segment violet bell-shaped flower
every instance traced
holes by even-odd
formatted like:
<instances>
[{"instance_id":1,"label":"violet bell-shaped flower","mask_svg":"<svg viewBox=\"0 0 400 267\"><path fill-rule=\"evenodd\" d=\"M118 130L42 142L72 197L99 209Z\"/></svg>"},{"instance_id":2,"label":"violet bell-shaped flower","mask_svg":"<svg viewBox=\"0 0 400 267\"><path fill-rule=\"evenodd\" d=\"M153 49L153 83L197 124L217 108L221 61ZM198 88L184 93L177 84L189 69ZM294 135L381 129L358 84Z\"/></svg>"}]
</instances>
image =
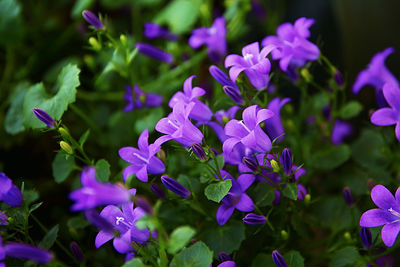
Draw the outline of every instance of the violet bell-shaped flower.
<instances>
[{"instance_id":1,"label":"violet bell-shaped flower","mask_svg":"<svg viewBox=\"0 0 400 267\"><path fill-rule=\"evenodd\" d=\"M96 29L104 29L104 26L100 20L95 14L88 10L84 10L82 13L83 18Z\"/></svg>"},{"instance_id":2,"label":"violet bell-shaped flower","mask_svg":"<svg viewBox=\"0 0 400 267\"><path fill-rule=\"evenodd\" d=\"M223 86L224 91L236 104L240 105L244 104L244 101L241 95L239 87L233 82L230 79L223 71L216 66L212 65L211 67L210 65L209 71L213 78L219 83Z\"/></svg>"},{"instance_id":3,"label":"violet bell-shaped flower","mask_svg":"<svg viewBox=\"0 0 400 267\"><path fill-rule=\"evenodd\" d=\"M92 167L85 167L81 174L81 178L82 188L76 190L70 193L69 198L75 202L70 209L73 211L77 211L91 209L98 206L111 204L118 205L126 203L131 200L131 194L135 194L136 189L129 190L125 188L121 185L117 185L109 183L101 183L96 180L96 172L95 168L91 166Z\"/></svg>"},{"instance_id":4,"label":"violet bell-shaped flower","mask_svg":"<svg viewBox=\"0 0 400 267\"><path fill-rule=\"evenodd\" d=\"M161 26L155 23L151 22L148 22L144 23L144 34L146 38L152 39L161 38L168 39L171 41L176 41L177 39L177 35L171 33L168 29Z\"/></svg>"},{"instance_id":5,"label":"violet bell-shaped flower","mask_svg":"<svg viewBox=\"0 0 400 267\"><path fill-rule=\"evenodd\" d=\"M146 43L136 43L136 47L140 53L148 57L167 63L172 63L173 61L174 60L172 55L158 48Z\"/></svg>"},{"instance_id":6,"label":"violet bell-shaped flower","mask_svg":"<svg viewBox=\"0 0 400 267\"><path fill-rule=\"evenodd\" d=\"M43 110L39 108L35 107L32 111L33 111L34 115L41 121L47 125L47 127L52 128L54 128L56 125L56 123L54 119L47 113Z\"/></svg>"},{"instance_id":7,"label":"violet bell-shaped flower","mask_svg":"<svg viewBox=\"0 0 400 267\"><path fill-rule=\"evenodd\" d=\"M265 153L269 151L272 147L271 141L267 134L262 130L259 124L266 120L267 120L274 116L274 114L271 110L267 109L261 109L256 105L254 105L249 107L244 110L242 116L243 120L240 121L233 119L225 125L225 134L230 137L224 141L223 146L223 150L225 155L229 156L229 155L237 144L240 143L254 152Z\"/></svg>"},{"instance_id":8,"label":"violet bell-shaped flower","mask_svg":"<svg viewBox=\"0 0 400 267\"><path fill-rule=\"evenodd\" d=\"M222 205L218 208L216 216L217 222L220 225L224 225L229 219L232 215L235 209L245 212L249 212L254 210L254 204L252 200L245 192L252 183L252 181L249 181L246 176L240 175L237 180L233 178L231 174L223 170L220 170L220 173L224 180L229 179L232 181L232 186L229 192L222 200Z\"/></svg>"},{"instance_id":9,"label":"violet bell-shaped flower","mask_svg":"<svg viewBox=\"0 0 400 267\"><path fill-rule=\"evenodd\" d=\"M267 133L271 140L275 140L276 138L276 142L280 142L284 139L284 135L285 131L282 122L282 120L280 115L280 111L282 107L286 104L292 100L289 98L280 99L279 97L276 97L270 101L267 108L273 112L274 116L268 120L265 121L265 125L264 128L266 133Z\"/></svg>"},{"instance_id":10,"label":"violet bell-shaped flower","mask_svg":"<svg viewBox=\"0 0 400 267\"><path fill-rule=\"evenodd\" d=\"M127 104L124 108L124 112L129 112L134 110L135 109L140 109L144 107L156 107L161 105L163 99L160 95L152 93L146 93L141 90L137 85L134 85L134 89L132 91L132 87L130 85L126 85L125 87L126 91L124 95L124 99L127 103Z\"/></svg>"},{"instance_id":11,"label":"violet bell-shaped flower","mask_svg":"<svg viewBox=\"0 0 400 267\"><path fill-rule=\"evenodd\" d=\"M269 80L269 76L271 65L269 60L266 56L276 47L271 45L265 47L260 51L258 42L255 42L246 46L242 50L242 56L236 55L228 55L225 59L225 66L226 68L230 67L229 74L231 80L235 82L240 73L244 71L248 78L250 82L256 89L261 90L267 87Z\"/></svg>"},{"instance_id":12,"label":"violet bell-shaped flower","mask_svg":"<svg viewBox=\"0 0 400 267\"><path fill-rule=\"evenodd\" d=\"M194 29L190 38L189 39L189 44L194 50L203 45L207 45L208 55L214 62L220 62L227 52L226 35L225 19L222 17L220 17L215 19L211 27L209 28L205 27Z\"/></svg>"},{"instance_id":13,"label":"violet bell-shaped flower","mask_svg":"<svg viewBox=\"0 0 400 267\"><path fill-rule=\"evenodd\" d=\"M381 236L384 244L389 247L393 246L396 239L400 230L400 186L397 190L394 197L388 189L382 185L376 185L371 192L371 197L373 201L378 207L380 209L372 209L367 211L363 213L360 219L360 227L375 227L384 225L381 232Z\"/></svg>"},{"instance_id":14,"label":"violet bell-shaped flower","mask_svg":"<svg viewBox=\"0 0 400 267\"><path fill-rule=\"evenodd\" d=\"M23 201L22 193L21 192L16 185L14 185L11 179L3 173L0 173L0 201L2 201L9 205L9 206L16 207L21 205Z\"/></svg>"},{"instance_id":15,"label":"violet bell-shaped flower","mask_svg":"<svg viewBox=\"0 0 400 267\"><path fill-rule=\"evenodd\" d=\"M371 122L375 125L380 126L384 126L395 125L395 136L400 143L400 88L392 83L386 83L383 88L383 94L387 103L388 103L390 107L385 107L378 110L373 113L371 117Z\"/></svg>"},{"instance_id":16,"label":"violet bell-shaped flower","mask_svg":"<svg viewBox=\"0 0 400 267\"><path fill-rule=\"evenodd\" d=\"M310 37L309 27L314 23L314 20L302 17L297 19L294 24L288 23L284 23L277 28L277 36L268 36L262 40L262 45L266 47L273 45L277 48L272 51L272 58L275 60L279 60L280 67L284 72L289 71L291 66L304 66L307 61L313 61L318 59L320 52L318 47L306 39Z\"/></svg>"},{"instance_id":17,"label":"violet bell-shaped flower","mask_svg":"<svg viewBox=\"0 0 400 267\"><path fill-rule=\"evenodd\" d=\"M161 145L163 143L169 140L174 140L186 147L188 147L195 143L202 144L203 135L201 131L195 126L192 123L189 119L189 115L196 103L192 102L187 105L181 102L179 102L174 105L172 113L169 114L167 118L163 118L159 120L155 127L158 132L166 134L167 135L162 136L155 141L155 144Z\"/></svg>"},{"instance_id":18,"label":"violet bell-shaped flower","mask_svg":"<svg viewBox=\"0 0 400 267\"><path fill-rule=\"evenodd\" d=\"M212 112L209 107L197 98L205 94L205 90L199 87L192 87L192 80L197 76L193 75L185 80L183 87L183 92L179 91L172 96L169 102L169 107L172 108L179 102L183 102L187 105L192 102L195 103L194 107L190 110L189 118L196 120L201 122L210 120L212 116Z\"/></svg>"},{"instance_id":19,"label":"violet bell-shaped flower","mask_svg":"<svg viewBox=\"0 0 400 267\"><path fill-rule=\"evenodd\" d=\"M113 238L113 246L119 253L123 254L133 250L132 247L132 242L144 243L149 239L150 234L148 229L143 229L141 230L136 227L136 222L146 213L140 208L133 208L134 206L132 202L122 204L122 210L116 206L112 205L108 205L101 211L100 215L113 225L115 229L119 232L119 237L115 237L112 233L105 231L100 231L97 235L95 240L95 244L96 248L98 248Z\"/></svg>"},{"instance_id":20,"label":"violet bell-shaped flower","mask_svg":"<svg viewBox=\"0 0 400 267\"><path fill-rule=\"evenodd\" d=\"M133 147L124 147L119 150L119 154L122 159L132 164L124 169L123 174L124 181L126 181L129 176L135 174L138 179L143 182L148 182L148 173L153 174L159 174L163 173L165 169L165 165L159 158L155 156L159 150L161 146L154 144L148 144L149 131L146 128L139 137L138 142L138 149Z\"/></svg>"}]
</instances>

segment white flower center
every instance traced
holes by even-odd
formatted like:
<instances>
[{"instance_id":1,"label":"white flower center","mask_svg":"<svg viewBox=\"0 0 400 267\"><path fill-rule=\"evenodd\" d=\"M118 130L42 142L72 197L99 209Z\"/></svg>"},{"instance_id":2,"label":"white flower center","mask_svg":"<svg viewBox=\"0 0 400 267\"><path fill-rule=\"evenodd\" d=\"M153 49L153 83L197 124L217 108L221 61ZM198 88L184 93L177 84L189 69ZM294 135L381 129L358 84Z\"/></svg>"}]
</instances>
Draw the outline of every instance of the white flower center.
<instances>
[{"instance_id":1,"label":"white flower center","mask_svg":"<svg viewBox=\"0 0 400 267\"><path fill-rule=\"evenodd\" d=\"M169 119L168 120L168 124L169 124L177 130L179 129L179 127L176 122L178 121L175 121L175 123L173 122Z\"/></svg>"},{"instance_id":2,"label":"white flower center","mask_svg":"<svg viewBox=\"0 0 400 267\"><path fill-rule=\"evenodd\" d=\"M394 210L392 209L394 208L392 208L388 209L389 212L395 216L396 216L400 218L400 213Z\"/></svg>"},{"instance_id":3,"label":"white flower center","mask_svg":"<svg viewBox=\"0 0 400 267\"><path fill-rule=\"evenodd\" d=\"M208 29L208 33L211 35L215 35L217 31L216 28L212 27Z\"/></svg>"},{"instance_id":4,"label":"white flower center","mask_svg":"<svg viewBox=\"0 0 400 267\"><path fill-rule=\"evenodd\" d=\"M244 55L244 59L247 61L250 61L254 56L252 54L247 53Z\"/></svg>"},{"instance_id":5,"label":"white flower center","mask_svg":"<svg viewBox=\"0 0 400 267\"><path fill-rule=\"evenodd\" d=\"M132 154L146 163L148 164L149 162L149 160L143 157L139 154L138 153L134 153Z\"/></svg>"},{"instance_id":6,"label":"white flower center","mask_svg":"<svg viewBox=\"0 0 400 267\"><path fill-rule=\"evenodd\" d=\"M129 222L127 223L123 217L118 217L117 215L116 219L116 223L115 221L116 225L124 224L122 225L129 227L127 228L131 228L133 225L133 224Z\"/></svg>"},{"instance_id":7,"label":"white flower center","mask_svg":"<svg viewBox=\"0 0 400 267\"><path fill-rule=\"evenodd\" d=\"M239 122L248 132L249 133L252 131L244 124L243 120L240 120Z\"/></svg>"}]
</instances>

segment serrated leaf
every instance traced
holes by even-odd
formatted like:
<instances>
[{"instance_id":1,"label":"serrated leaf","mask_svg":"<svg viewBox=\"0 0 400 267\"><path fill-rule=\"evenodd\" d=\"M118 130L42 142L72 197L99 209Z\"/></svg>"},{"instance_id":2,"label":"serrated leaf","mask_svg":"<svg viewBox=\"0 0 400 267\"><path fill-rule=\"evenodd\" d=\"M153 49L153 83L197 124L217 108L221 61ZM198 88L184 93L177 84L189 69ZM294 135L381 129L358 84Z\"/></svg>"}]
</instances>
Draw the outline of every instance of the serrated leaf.
<instances>
[{"instance_id":1,"label":"serrated leaf","mask_svg":"<svg viewBox=\"0 0 400 267\"><path fill-rule=\"evenodd\" d=\"M135 258L129 261L124 263L121 267L144 267L148 266L144 264L140 258L135 257Z\"/></svg>"},{"instance_id":2,"label":"serrated leaf","mask_svg":"<svg viewBox=\"0 0 400 267\"><path fill-rule=\"evenodd\" d=\"M232 186L232 182L231 179L226 179L226 180L216 183L211 184L206 187L204 193L207 198L208 199L218 203L227 195L229 191Z\"/></svg>"},{"instance_id":3,"label":"serrated leaf","mask_svg":"<svg viewBox=\"0 0 400 267\"><path fill-rule=\"evenodd\" d=\"M25 127L38 128L42 128L46 125L35 117L32 110L35 106L45 111L56 120L59 120L67 109L69 104L75 101L76 92L76 87L80 85L79 78L80 69L75 65L69 64L62 69L57 79L57 93L53 96L47 93L42 83L36 84L29 88L28 92L26 93L23 105L24 123Z\"/></svg>"},{"instance_id":4,"label":"serrated leaf","mask_svg":"<svg viewBox=\"0 0 400 267\"><path fill-rule=\"evenodd\" d=\"M101 159L99 160L98 160L95 166L96 172L96 178L100 181L104 182L108 182L110 174L110 165L105 159Z\"/></svg>"},{"instance_id":5,"label":"serrated leaf","mask_svg":"<svg viewBox=\"0 0 400 267\"><path fill-rule=\"evenodd\" d=\"M167 244L167 249L168 253L173 254L174 254L187 245L194 235L195 235L196 231L192 228L189 226L182 226L177 228L172 232Z\"/></svg>"},{"instance_id":6,"label":"serrated leaf","mask_svg":"<svg viewBox=\"0 0 400 267\"><path fill-rule=\"evenodd\" d=\"M52 170L53 176L56 182L59 183L63 182L67 178L74 168L75 166L75 162L73 157L66 154L62 152L58 152L55 158L52 163Z\"/></svg>"},{"instance_id":7,"label":"serrated leaf","mask_svg":"<svg viewBox=\"0 0 400 267\"><path fill-rule=\"evenodd\" d=\"M10 107L7 112L5 119L5 129L7 133L14 135L25 130L23 123L24 121L24 117L22 112L24 100L26 94L29 87L29 82L22 82L17 85L13 90L13 95L9 98L11 98L11 103Z\"/></svg>"},{"instance_id":8,"label":"serrated leaf","mask_svg":"<svg viewBox=\"0 0 400 267\"><path fill-rule=\"evenodd\" d=\"M297 200L298 190L297 185L294 183L288 183L284 189L282 193L283 193L283 195L290 199L295 200Z\"/></svg>"},{"instance_id":9,"label":"serrated leaf","mask_svg":"<svg viewBox=\"0 0 400 267\"><path fill-rule=\"evenodd\" d=\"M310 159L310 163L314 168L324 170L332 170L341 165L345 162L350 158L351 152L349 146L345 145L341 145L339 146L327 147L319 150L312 155Z\"/></svg>"},{"instance_id":10,"label":"serrated leaf","mask_svg":"<svg viewBox=\"0 0 400 267\"><path fill-rule=\"evenodd\" d=\"M213 253L203 242L199 241L193 245L188 248L184 248L181 252L175 255L171 262L169 266L172 267L208 267L212 263Z\"/></svg>"},{"instance_id":11,"label":"serrated leaf","mask_svg":"<svg viewBox=\"0 0 400 267\"><path fill-rule=\"evenodd\" d=\"M44 236L42 240L39 244L39 246L46 249L50 249L53 245L57 237L58 232L59 228L58 224L56 225L48 231L46 235Z\"/></svg>"},{"instance_id":12,"label":"serrated leaf","mask_svg":"<svg viewBox=\"0 0 400 267\"><path fill-rule=\"evenodd\" d=\"M350 101L340 109L339 113L341 118L345 119L349 119L354 117L356 116L362 111L363 107L359 102L355 101Z\"/></svg>"},{"instance_id":13,"label":"serrated leaf","mask_svg":"<svg viewBox=\"0 0 400 267\"><path fill-rule=\"evenodd\" d=\"M304 267L304 259L298 251L292 250L285 254L284 253L284 258L289 267Z\"/></svg>"},{"instance_id":14,"label":"serrated leaf","mask_svg":"<svg viewBox=\"0 0 400 267\"><path fill-rule=\"evenodd\" d=\"M88 136L89 138L90 133L90 129L89 129L83 133L79 140L79 145L83 148L84 145L87 140Z\"/></svg>"}]
</instances>

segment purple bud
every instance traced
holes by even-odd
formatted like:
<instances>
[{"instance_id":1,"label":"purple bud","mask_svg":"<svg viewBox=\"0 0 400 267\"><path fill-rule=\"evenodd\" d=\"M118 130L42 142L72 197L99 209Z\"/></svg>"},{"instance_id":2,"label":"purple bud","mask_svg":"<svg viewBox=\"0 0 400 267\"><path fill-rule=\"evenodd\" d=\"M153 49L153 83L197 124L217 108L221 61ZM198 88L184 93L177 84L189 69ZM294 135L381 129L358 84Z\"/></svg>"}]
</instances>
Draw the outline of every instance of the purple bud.
<instances>
[{"instance_id":1,"label":"purple bud","mask_svg":"<svg viewBox=\"0 0 400 267\"><path fill-rule=\"evenodd\" d=\"M150 186L150 190L158 197L162 199L166 198L166 194L165 193L160 186L154 183L153 182Z\"/></svg>"},{"instance_id":2,"label":"purple bud","mask_svg":"<svg viewBox=\"0 0 400 267\"><path fill-rule=\"evenodd\" d=\"M8 216L4 213L1 211L0 212L0 225L8 225Z\"/></svg>"},{"instance_id":3,"label":"purple bud","mask_svg":"<svg viewBox=\"0 0 400 267\"><path fill-rule=\"evenodd\" d=\"M95 28L98 29L104 29L104 26L97 16L95 14L88 10L84 10L82 13L83 18L90 24Z\"/></svg>"},{"instance_id":4,"label":"purple bud","mask_svg":"<svg viewBox=\"0 0 400 267\"><path fill-rule=\"evenodd\" d=\"M71 241L69 248L71 252L72 255L76 258L78 262L83 262L84 260L84 256L80 248L80 247L77 242L73 241L72 243Z\"/></svg>"},{"instance_id":5,"label":"purple bud","mask_svg":"<svg viewBox=\"0 0 400 267\"><path fill-rule=\"evenodd\" d=\"M41 121L46 124L49 128L51 128L55 127L56 123L54 119L48 114L43 110L35 107L34 109L33 107L33 112L36 117Z\"/></svg>"},{"instance_id":6,"label":"purple bud","mask_svg":"<svg viewBox=\"0 0 400 267\"><path fill-rule=\"evenodd\" d=\"M277 250L274 250L272 253L272 257L273 261L277 267L286 267L288 266L285 261L283 257L281 255Z\"/></svg>"},{"instance_id":7,"label":"purple bud","mask_svg":"<svg viewBox=\"0 0 400 267\"><path fill-rule=\"evenodd\" d=\"M249 157L243 157L242 160L243 164L247 167L253 171L257 171L258 169L257 163L251 158Z\"/></svg>"},{"instance_id":8,"label":"purple bud","mask_svg":"<svg viewBox=\"0 0 400 267\"><path fill-rule=\"evenodd\" d=\"M367 249L370 249L372 245L372 235L369 229L370 228L362 227L361 226L360 235L363 246Z\"/></svg>"},{"instance_id":9,"label":"purple bud","mask_svg":"<svg viewBox=\"0 0 400 267\"><path fill-rule=\"evenodd\" d=\"M85 212L85 216L89 222L90 222L96 227L103 231L110 233L112 233L114 230L114 226L107 220L101 216L100 215L96 210L92 209L90 210L86 210Z\"/></svg>"},{"instance_id":10,"label":"purple bud","mask_svg":"<svg viewBox=\"0 0 400 267\"><path fill-rule=\"evenodd\" d=\"M215 65L211 65L209 68L209 71L213 78L219 83L224 86L226 85L230 85L233 86L234 84L227 75L227 74L220 69L216 66Z\"/></svg>"},{"instance_id":11,"label":"purple bud","mask_svg":"<svg viewBox=\"0 0 400 267\"><path fill-rule=\"evenodd\" d=\"M16 185L13 184L11 179L4 174L5 173L0 173L0 201L2 201L9 205L9 206L16 207L21 205L23 201L22 193L21 192Z\"/></svg>"},{"instance_id":12,"label":"purple bud","mask_svg":"<svg viewBox=\"0 0 400 267\"><path fill-rule=\"evenodd\" d=\"M206 160L207 158L207 157L204 150L201 145L197 143L193 143L191 147L193 152L198 156L200 160Z\"/></svg>"},{"instance_id":13,"label":"purple bud","mask_svg":"<svg viewBox=\"0 0 400 267\"><path fill-rule=\"evenodd\" d=\"M152 214L153 212L152 206L150 204L147 200L146 198L139 196L135 199L136 206L141 208L143 210L148 214Z\"/></svg>"},{"instance_id":14,"label":"purple bud","mask_svg":"<svg viewBox=\"0 0 400 267\"><path fill-rule=\"evenodd\" d=\"M242 219L244 223L248 224L253 225L265 224L266 222L266 218L263 216L252 213L249 213Z\"/></svg>"},{"instance_id":15,"label":"purple bud","mask_svg":"<svg viewBox=\"0 0 400 267\"><path fill-rule=\"evenodd\" d=\"M297 186L298 188L298 192L297 199L301 201L304 201L304 198L307 194L307 190L302 184L298 184Z\"/></svg>"},{"instance_id":16,"label":"purple bud","mask_svg":"<svg viewBox=\"0 0 400 267\"><path fill-rule=\"evenodd\" d=\"M231 259L231 257L227 254L228 253L222 252L218 254L218 257L221 262L228 261L232 260Z\"/></svg>"},{"instance_id":17,"label":"purple bud","mask_svg":"<svg viewBox=\"0 0 400 267\"><path fill-rule=\"evenodd\" d=\"M292 161L293 161L292 157L292 153L290 149L286 148L282 150L282 164L284 168L284 172L286 176L289 176L292 172Z\"/></svg>"},{"instance_id":18,"label":"purple bud","mask_svg":"<svg viewBox=\"0 0 400 267\"><path fill-rule=\"evenodd\" d=\"M273 201L274 206L275 205L279 205L281 201L281 192L278 190L274 190L275 197Z\"/></svg>"},{"instance_id":19,"label":"purple bud","mask_svg":"<svg viewBox=\"0 0 400 267\"><path fill-rule=\"evenodd\" d=\"M146 56L150 57L154 59L168 63L172 63L173 62L173 58L172 55L160 49L149 44L143 43L137 43L136 46L139 52Z\"/></svg>"},{"instance_id":20,"label":"purple bud","mask_svg":"<svg viewBox=\"0 0 400 267\"><path fill-rule=\"evenodd\" d=\"M345 187L343 190L343 196L347 205L350 207L351 206L354 204L354 200L350 189L349 187Z\"/></svg>"},{"instance_id":21,"label":"purple bud","mask_svg":"<svg viewBox=\"0 0 400 267\"><path fill-rule=\"evenodd\" d=\"M184 198L189 198L191 194L191 192L175 180L165 175L164 174L161 178L161 180L165 187L174 193Z\"/></svg>"},{"instance_id":22,"label":"purple bud","mask_svg":"<svg viewBox=\"0 0 400 267\"><path fill-rule=\"evenodd\" d=\"M334 79L338 86L341 87L344 85L344 78L341 72L337 70L336 70L334 74Z\"/></svg>"},{"instance_id":23,"label":"purple bud","mask_svg":"<svg viewBox=\"0 0 400 267\"><path fill-rule=\"evenodd\" d=\"M223 88L224 91L236 104L240 105L244 104L244 101L240 94L240 92L237 88L227 85L223 86Z\"/></svg>"},{"instance_id":24,"label":"purple bud","mask_svg":"<svg viewBox=\"0 0 400 267\"><path fill-rule=\"evenodd\" d=\"M52 257L51 253L43 249L27 244L10 242L11 243L5 243L3 247L5 255L8 257L22 259L30 260L38 263L45 264L51 261Z\"/></svg>"},{"instance_id":25,"label":"purple bud","mask_svg":"<svg viewBox=\"0 0 400 267\"><path fill-rule=\"evenodd\" d=\"M151 39L160 38L165 38L170 40L173 41L177 40L177 35L171 34L169 30L155 23L150 22L146 22L144 25L144 34L147 38Z\"/></svg>"}]
</instances>

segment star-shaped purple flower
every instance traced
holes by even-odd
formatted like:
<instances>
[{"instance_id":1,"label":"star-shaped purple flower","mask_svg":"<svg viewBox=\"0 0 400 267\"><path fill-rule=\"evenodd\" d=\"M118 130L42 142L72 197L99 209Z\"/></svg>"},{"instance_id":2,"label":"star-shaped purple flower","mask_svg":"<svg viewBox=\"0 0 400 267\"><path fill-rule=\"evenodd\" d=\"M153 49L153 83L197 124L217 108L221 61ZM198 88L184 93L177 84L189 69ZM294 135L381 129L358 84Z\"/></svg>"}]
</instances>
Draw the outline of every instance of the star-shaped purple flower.
<instances>
[{"instance_id":1,"label":"star-shaped purple flower","mask_svg":"<svg viewBox=\"0 0 400 267\"><path fill-rule=\"evenodd\" d=\"M272 59L281 61L279 63L282 70L287 71L289 66L304 66L307 61L317 60L320 52L316 45L307 40L310 36L309 27L314 23L314 19L308 19L303 17L296 20L294 24L288 23L284 23L277 28L277 36L268 36L262 40L262 45L266 47L272 45L276 46L277 49L272 51Z\"/></svg>"},{"instance_id":2,"label":"star-shaped purple flower","mask_svg":"<svg viewBox=\"0 0 400 267\"><path fill-rule=\"evenodd\" d=\"M127 112L133 111L135 109L140 109L144 107L156 107L161 105L162 103L162 96L152 93L146 93L141 90L140 89L137 85L134 85L134 89L132 92L132 88L129 84L125 86L126 92L124 95L124 99L127 103L128 104L124 107L124 111Z\"/></svg>"},{"instance_id":3,"label":"star-shaped purple flower","mask_svg":"<svg viewBox=\"0 0 400 267\"><path fill-rule=\"evenodd\" d=\"M146 128L141 134L138 140L138 145L139 149L132 147L124 147L119 150L119 154L121 158L128 162L132 164L124 169L123 176L125 182L130 175L135 174L138 179L143 182L148 182L148 173L153 174L159 174L163 173L165 169L165 165L160 159L155 156L159 150L160 146L153 144L148 144L149 131Z\"/></svg>"},{"instance_id":4,"label":"star-shaped purple flower","mask_svg":"<svg viewBox=\"0 0 400 267\"><path fill-rule=\"evenodd\" d=\"M222 200L223 204L218 208L216 216L219 225L224 225L229 219L232 215L235 209L245 212L249 212L254 210L254 206L253 202L249 196L245 192L252 183L244 176L240 175L236 181L231 174L223 170L220 170L220 173L224 180L231 179L232 183L232 186L229 192Z\"/></svg>"},{"instance_id":5,"label":"star-shaped purple flower","mask_svg":"<svg viewBox=\"0 0 400 267\"><path fill-rule=\"evenodd\" d=\"M246 147L250 149L254 152L265 153L269 151L272 147L271 141L267 134L262 130L259 124L268 119L274 116L274 114L271 110L265 109L261 109L256 105L254 105L249 107L244 110L242 116L243 120L239 121L234 119L228 122L225 126L225 134L230 137L223 144L223 150L225 155L229 156L235 145L242 143Z\"/></svg>"},{"instance_id":6,"label":"star-shaped purple flower","mask_svg":"<svg viewBox=\"0 0 400 267\"><path fill-rule=\"evenodd\" d=\"M396 137L400 143L400 90L397 86L392 83L386 83L383 88L383 94L386 101L389 104L390 108L388 107L382 108L374 112L371 117L371 122L376 125L381 126L387 126L396 124L395 131Z\"/></svg>"},{"instance_id":7,"label":"star-shaped purple flower","mask_svg":"<svg viewBox=\"0 0 400 267\"><path fill-rule=\"evenodd\" d=\"M141 230L136 227L136 223L141 217L145 215L145 211L138 207L134 209L132 204L134 203L130 202L122 205L122 210L116 206L112 205L107 206L101 211L100 216L104 218L113 225L115 229L119 232L119 237L115 237L112 232L103 231L103 230L98 233L95 240L95 244L96 248L98 248L113 238L113 246L119 253L124 254L132 250L132 241L142 243L147 241L150 235L148 229L143 229Z\"/></svg>"},{"instance_id":8,"label":"star-shaped purple flower","mask_svg":"<svg viewBox=\"0 0 400 267\"><path fill-rule=\"evenodd\" d=\"M215 62L220 62L225 55L227 50L226 37L226 33L227 31L225 25L225 19L222 17L220 17L215 19L211 27L209 28L205 27L194 29L190 38L189 39L189 44L194 50L203 45L206 45L208 50L208 54L211 59Z\"/></svg>"},{"instance_id":9,"label":"star-shaped purple flower","mask_svg":"<svg viewBox=\"0 0 400 267\"><path fill-rule=\"evenodd\" d=\"M197 76L193 75L185 80L183 87L184 92L179 91L172 96L169 102L169 107L173 108L177 104L175 103L181 102L187 104L192 103L190 102L196 103L190 112L189 118L199 121L209 121L212 116L212 112L209 107L202 102L197 98L205 94L205 90L199 87L192 87L192 80Z\"/></svg>"},{"instance_id":10,"label":"star-shaped purple flower","mask_svg":"<svg viewBox=\"0 0 400 267\"><path fill-rule=\"evenodd\" d=\"M394 243L400 230L400 186L397 190L394 197L388 189L382 185L376 185L371 192L371 197L373 201L378 207L380 209L372 209L367 211L361 216L360 223L360 227L375 227L384 225L381 233L382 239L385 245L389 247L393 246Z\"/></svg>"},{"instance_id":11,"label":"star-shaped purple flower","mask_svg":"<svg viewBox=\"0 0 400 267\"><path fill-rule=\"evenodd\" d=\"M269 80L269 74L271 67L270 61L266 56L276 47L272 45L264 47L260 52L259 46L259 42L255 42L246 46L242 50L242 56L236 55L228 55L225 60L225 68L231 67L229 73L231 80L235 82L240 73L244 71L248 78L250 82L255 88L260 90L266 88L268 84Z\"/></svg>"}]
</instances>

